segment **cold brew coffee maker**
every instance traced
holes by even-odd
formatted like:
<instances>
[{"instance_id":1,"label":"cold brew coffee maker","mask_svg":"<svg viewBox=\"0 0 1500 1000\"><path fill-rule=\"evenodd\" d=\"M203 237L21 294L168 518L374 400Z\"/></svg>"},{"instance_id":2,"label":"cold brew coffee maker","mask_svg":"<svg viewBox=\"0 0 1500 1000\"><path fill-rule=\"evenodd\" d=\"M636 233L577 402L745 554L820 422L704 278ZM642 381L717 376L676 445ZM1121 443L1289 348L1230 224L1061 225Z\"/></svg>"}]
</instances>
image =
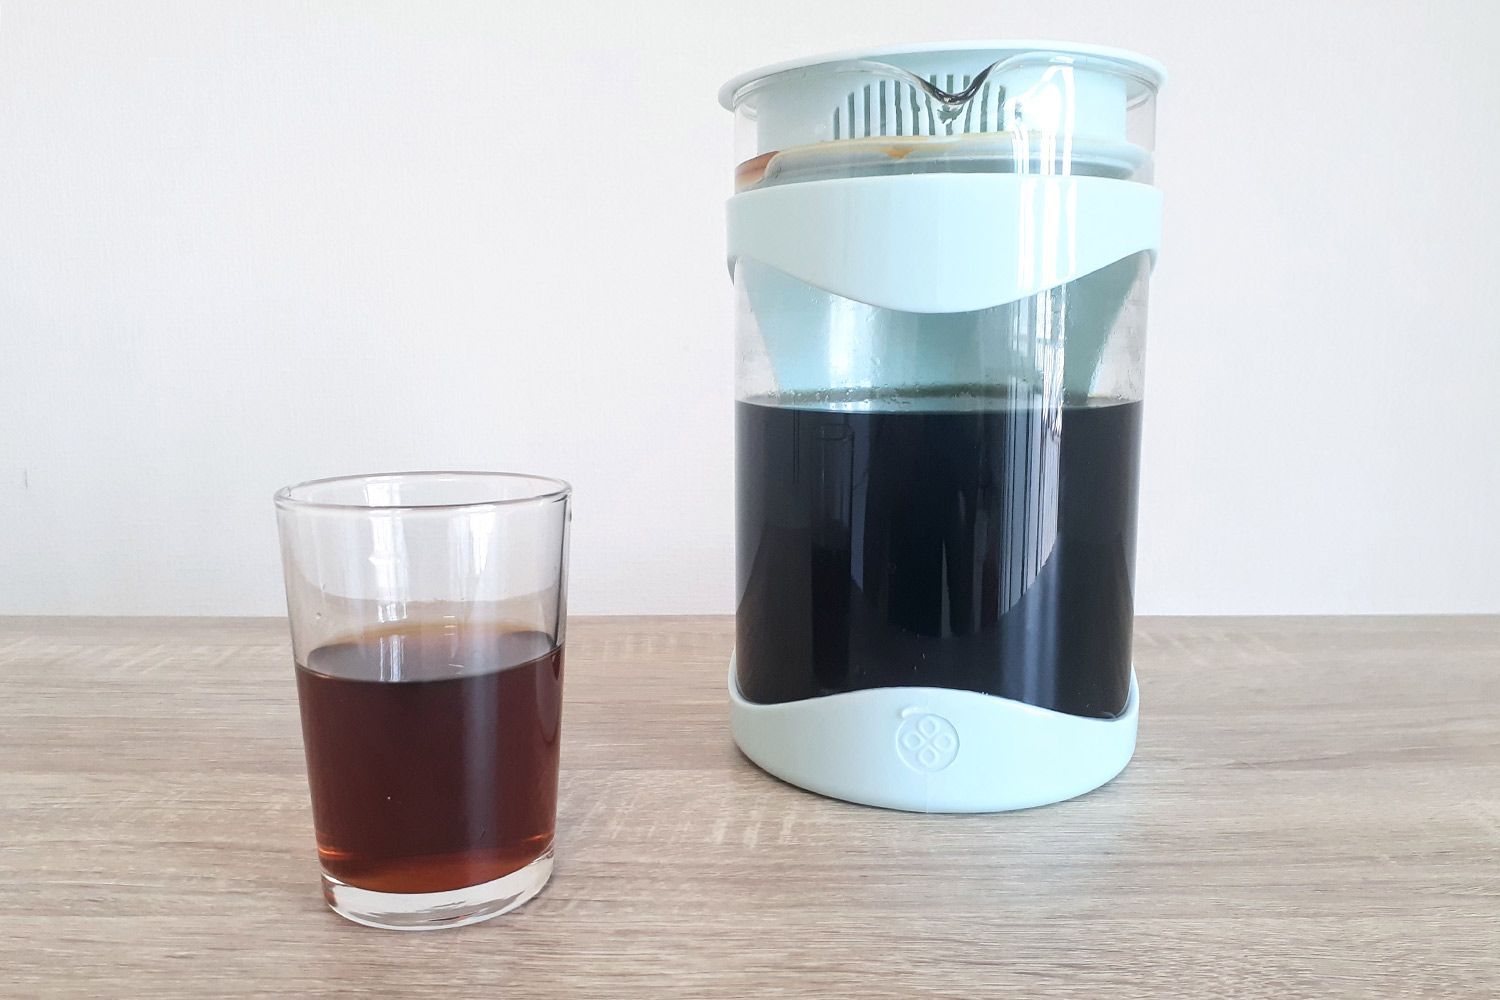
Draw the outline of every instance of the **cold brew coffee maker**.
<instances>
[{"instance_id":1,"label":"cold brew coffee maker","mask_svg":"<svg viewBox=\"0 0 1500 1000\"><path fill-rule=\"evenodd\" d=\"M1161 194L1152 186L1153 104L1164 73L1151 59L1088 45L1002 42L901 48L795 61L737 77L719 95L736 118L739 163L728 209L729 260L737 303L737 643L728 681L734 738L748 757L770 773L815 792L860 803L916 811L1001 811L1068 799L1110 781L1134 752L1139 702L1130 651L1147 284L1160 239Z\"/></svg>"}]
</instances>

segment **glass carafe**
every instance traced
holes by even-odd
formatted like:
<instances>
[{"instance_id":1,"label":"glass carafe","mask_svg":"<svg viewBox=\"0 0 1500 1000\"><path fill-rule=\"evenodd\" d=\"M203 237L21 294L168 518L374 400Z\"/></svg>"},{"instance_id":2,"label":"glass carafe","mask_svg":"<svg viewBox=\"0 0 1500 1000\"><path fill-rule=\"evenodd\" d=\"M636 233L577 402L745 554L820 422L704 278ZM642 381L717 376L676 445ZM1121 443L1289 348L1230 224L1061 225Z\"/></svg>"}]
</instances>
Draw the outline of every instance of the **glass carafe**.
<instances>
[{"instance_id":1,"label":"glass carafe","mask_svg":"<svg viewBox=\"0 0 1500 1000\"><path fill-rule=\"evenodd\" d=\"M1013 808L1075 795L1118 773L1133 749L1137 701L1130 655L1147 282L1160 238L1160 194L1150 185L1154 98L1162 73L1149 59L1085 46L998 44L884 52L780 66L730 82L723 96L739 120L740 160L729 210L730 259L737 302L738 647L730 684L736 736L750 757L779 776L830 795L899 808L973 810Z\"/></svg>"}]
</instances>

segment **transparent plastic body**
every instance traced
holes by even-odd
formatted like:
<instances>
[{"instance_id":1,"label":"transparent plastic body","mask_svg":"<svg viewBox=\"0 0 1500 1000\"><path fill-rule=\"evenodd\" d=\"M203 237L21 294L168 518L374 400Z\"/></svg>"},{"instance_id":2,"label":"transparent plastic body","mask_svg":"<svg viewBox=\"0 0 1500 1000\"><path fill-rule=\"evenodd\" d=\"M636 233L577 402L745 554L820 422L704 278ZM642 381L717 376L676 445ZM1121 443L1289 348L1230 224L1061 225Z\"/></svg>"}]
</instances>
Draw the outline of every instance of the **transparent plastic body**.
<instances>
[{"instance_id":1,"label":"transparent plastic body","mask_svg":"<svg viewBox=\"0 0 1500 1000\"><path fill-rule=\"evenodd\" d=\"M928 686L968 689L1097 719L1123 712L1129 689L1137 481L1150 253L1143 250L1023 298L963 312L910 312L881 308L819 288L751 258L732 260L737 306L738 682L749 701L776 703L875 687ZM938 173L1102 178L1127 185L1150 183L1156 84L1119 60L1042 51L973 58L933 52L887 63L856 59L808 67L747 82L734 93L740 157L735 190L744 193L784 185ZM1058 231L1041 224L1018 232L995 232L996 240L1057 241Z\"/></svg>"},{"instance_id":2,"label":"transparent plastic body","mask_svg":"<svg viewBox=\"0 0 1500 1000\"><path fill-rule=\"evenodd\" d=\"M541 890L551 872L558 775L570 488L559 480L506 474L433 472L354 477L301 484L278 492L276 503L310 788L325 897L335 911L361 924L394 929L428 929L476 922L518 906Z\"/></svg>"}]
</instances>

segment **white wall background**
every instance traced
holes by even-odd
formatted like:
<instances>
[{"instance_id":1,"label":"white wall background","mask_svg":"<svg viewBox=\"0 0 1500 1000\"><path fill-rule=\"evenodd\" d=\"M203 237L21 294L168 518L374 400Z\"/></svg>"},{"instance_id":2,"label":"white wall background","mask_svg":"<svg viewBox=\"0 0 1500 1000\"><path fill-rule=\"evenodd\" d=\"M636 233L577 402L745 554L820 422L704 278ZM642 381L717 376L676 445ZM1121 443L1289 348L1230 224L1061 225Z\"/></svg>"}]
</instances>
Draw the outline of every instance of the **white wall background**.
<instances>
[{"instance_id":1,"label":"white wall background","mask_svg":"<svg viewBox=\"0 0 1500 1000\"><path fill-rule=\"evenodd\" d=\"M909 0L607 3L0 2L0 613L281 613L271 491L315 475L414 467L499 467L564 475L577 486L572 604L578 613L732 610L731 337L721 215L732 168L731 121L713 99L724 77L770 60L862 44L961 37L1063 37L1129 46L1161 58L1174 74L1159 107L1158 181L1168 195L1167 241L1154 285L1138 591L1142 612L1500 612L1500 197L1500 4L1275 0L1259 3L950 0L916 9Z\"/></svg>"}]
</instances>

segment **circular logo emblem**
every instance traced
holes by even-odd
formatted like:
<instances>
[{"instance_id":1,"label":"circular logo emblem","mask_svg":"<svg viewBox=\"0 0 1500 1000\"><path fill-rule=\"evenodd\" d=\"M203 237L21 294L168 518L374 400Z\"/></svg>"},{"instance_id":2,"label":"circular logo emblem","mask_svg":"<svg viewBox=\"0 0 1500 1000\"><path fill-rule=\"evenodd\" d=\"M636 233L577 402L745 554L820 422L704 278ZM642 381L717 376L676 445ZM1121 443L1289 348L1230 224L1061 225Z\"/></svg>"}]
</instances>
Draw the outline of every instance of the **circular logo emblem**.
<instances>
[{"instance_id":1,"label":"circular logo emblem","mask_svg":"<svg viewBox=\"0 0 1500 1000\"><path fill-rule=\"evenodd\" d=\"M896 732L896 743L898 755L907 766L917 771L936 772L948 767L958 755L959 743L955 727L946 719L935 714L915 713L904 718Z\"/></svg>"}]
</instances>

